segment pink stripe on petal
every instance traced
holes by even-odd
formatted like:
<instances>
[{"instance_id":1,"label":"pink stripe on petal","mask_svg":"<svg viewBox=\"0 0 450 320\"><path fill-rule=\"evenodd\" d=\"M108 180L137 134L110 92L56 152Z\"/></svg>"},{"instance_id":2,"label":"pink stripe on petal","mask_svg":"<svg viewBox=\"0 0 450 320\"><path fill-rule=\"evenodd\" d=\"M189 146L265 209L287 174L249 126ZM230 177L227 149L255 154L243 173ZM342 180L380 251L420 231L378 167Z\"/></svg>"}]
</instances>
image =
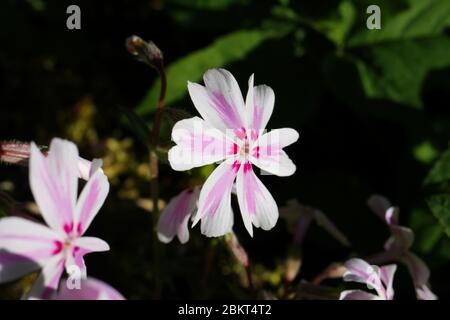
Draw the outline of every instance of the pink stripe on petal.
<instances>
[{"instance_id":1,"label":"pink stripe on petal","mask_svg":"<svg viewBox=\"0 0 450 320\"><path fill-rule=\"evenodd\" d=\"M104 202L109 191L109 183L107 177L100 171L98 169L86 184L81 193L75 209L76 230L78 235L82 235L86 230L100 209Z\"/></svg>"}]
</instances>

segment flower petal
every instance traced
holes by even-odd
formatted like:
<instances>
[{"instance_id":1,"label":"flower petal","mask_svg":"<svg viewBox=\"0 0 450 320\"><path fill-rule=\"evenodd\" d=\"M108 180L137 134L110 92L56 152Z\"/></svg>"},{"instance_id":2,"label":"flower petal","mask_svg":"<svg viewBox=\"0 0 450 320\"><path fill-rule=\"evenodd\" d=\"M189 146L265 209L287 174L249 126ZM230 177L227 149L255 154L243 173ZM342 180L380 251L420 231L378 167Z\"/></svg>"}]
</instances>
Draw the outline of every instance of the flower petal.
<instances>
[{"instance_id":1,"label":"flower petal","mask_svg":"<svg viewBox=\"0 0 450 320\"><path fill-rule=\"evenodd\" d=\"M405 263L413 279L415 287L420 287L427 284L430 276L430 272L429 269L422 259L410 252L406 252L402 258L402 262Z\"/></svg>"},{"instance_id":2,"label":"flower petal","mask_svg":"<svg viewBox=\"0 0 450 320\"><path fill-rule=\"evenodd\" d=\"M48 157L46 159L36 145L31 142L30 165L30 184L33 195L44 219L51 228L67 234L71 232L73 228L73 215L77 196L78 176L78 151L76 146L71 142L55 138L51 143Z\"/></svg>"},{"instance_id":3,"label":"flower petal","mask_svg":"<svg viewBox=\"0 0 450 320\"><path fill-rule=\"evenodd\" d=\"M58 293L51 300L126 300L118 291L108 284L104 282L97 279L92 278L88 278L81 280L79 289L75 288L69 289L69 286L62 286Z\"/></svg>"},{"instance_id":4,"label":"flower petal","mask_svg":"<svg viewBox=\"0 0 450 320\"><path fill-rule=\"evenodd\" d=\"M195 106L203 118L212 126L221 130L241 128L245 127L245 106L241 91L235 79L231 73L223 69L211 69L206 72L204 76L205 87L195 83L188 82L188 91Z\"/></svg>"},{"instance_id":5,"label":"flower petal","mask_svg":"<svg viewBox=\"0 0 450 320\"><path fill-rule=\"evenodd\" d=\"M199 187L185 190L175 197L171 199L166 208L162 212L158 222L157 229L159 240L164 243L169 243L177 234L181 243L186 243L189 239L188 223L191 215L192 215L196 208L199 195Z\"/></svg>"},{"instance_id":6,"label":"flower petal","mask_svg":"<svg viewBox=\"0 0 450 320\"><path fill-rule=\"evenodd\" d=\"M382 300L379 296L360 290L349 290L341 292L339 300Z\"/></svg>"},{"instance_id":7,"label":"flower petal","mask_svg":"<svg viewBox=\"0 0 450 320\"><path fill-rule=\"evenodd\" d=\"M239 205L244 223L245 226L250 235L253 236L252 223L256 227L260 227L264 230L269 230L274 227L278 219L279 214L277 205L273 197L267 189L254 173L251 164L248 162L242 165L237 175L236 186Z\"/></svg>"},{"instance_id":8,"label":"flower petal","mask_svg":"<svg viewBox=\"0 0 450 320\"><path fill-rule=\"evenodd\" d=\"M288 128L281 129L276 129L264 134L258 139L256 148L251 156L251 162L263 170L279 176L291 176L296 170L296 166L282 149L298 140L299 136L298 132L296 130Z\"/></svg>"},{"instance_id":9,"label":"flower petal","mask_svg":"<svg viewBox=\"0 0 450 320\"><path fill-rule=\"evenodd\" d=\"M380 195L375 194L370 196L367 202L367 204L372 211L376 214L383 220L385 220L386 211L392 206L389 200L385 197Z\"/></svg>"},{"instance_id":10,"label":"flower petal","mask_svg":"<svg viewBox=\"0 0 450 320\"><path fill-rule=\"evenodd\" d=\"M423 285L419 287L416 287L416 291L417 299L422 300L437 300L438 298L430 289L427 285Z\"/></svg>"},{"instance_id":11,"label":"flower petal","mask_svg":"<svg viewBox=\"0 0 450 320\"><path fill-rule=\"evenodd\" d=\"M183 171L208 164L214 163L219 161L225 159L227 155L232 155L238 152L238 146L234 144L231 140L227 138L223 132L211 126L199 117L193 117L193 118L181 120L174 125L172 132L172 139L177 145L173 147L169 150L168 158L172 168L178 171Z\"/></svg>"},{"instance_id":12,"label":"flower petal","mask_svg":"<svg viewBox=\"0 0 450 320\"><path fill-rule=\"evenodd\" d=\"M386 242L384 246L385 250L388 251L394 250L395 251L404 251L410 249L414 241L414 235L413 231L409 228L395 225L391 225L390 230L392 235Z\"/></svg>"},{"instance_id":13,"label":"flower petal","mask_svg":"<svg viewBox=\"0 0 450 320\"><path fill-rule=\"evenodd\" d=\"M272 114L274 106L275 101L275 97L274 92L271 88L265 85L253 86L253 74L249 80L249 87L246 99L246 109L248 114L247 117L249 124L248 124L251 129L260 130L264 130Z\"/></svg>"},{"instance_id":14,"label":"flower petal","mask_svg":"<svg viewBox=\"0 0 450 320\"><path fill-rule=\"evenodd\" d=\"M45 226L22 218L14 217L7 217L0 219L0 282L7 282L18 278L43 266L50 258L58 253L59 243L60 243L58 234Z\"/></svg>"},{"instance_id":15,"label":"flower petal","mask_svg":"<svg viewBox=\"0 0 450 320\"><path fill-rule=\"evenodd\" d=\"M74 246L78 246L80 248L84 249L88 252L86 253L95 252L100 252L107 251L111 250L107 242L99 238L95 237L82 237L73 241Z\"/></svg>"},{"instance_id":16,"label":"flower petal","mask_svg":"<svg viewBox=\"0 0 450 320\"><path fill-rule=\"evenodd\" d=\"M380 277L380 271L377 266L371 265L361 259L355 258L347 261L345 265L348 271L343 276L344 281L349 281L363 283L367 284L371 289L375 289L379 296L385 296L385 290L382 284Z\"/></svg>"},{"instance_id":17,"label":"flower petal","mask_svg":"<svg viewBox=\"0 0 450 320\"><path fill-rule=\"evenodd\" d=\"M231 206L231 191L234 180L239 169L240 165L237 161L232 164L228 161L224 161L213 171L206 181L201 190L198 205L198 211L193 222L194 227L201 218L201 232L208 237L218 237L232 231L233 219L233 214Z\"/></svg>"},{"instance_id":18,"label":"flower petal","mask_svg":"<svg viewBox=\"0 0 450 320\"><path fill-rule=\"evenodd\" d=\"M75 229L77 235L81 235L86 231L103 204L109 192L109 183L106 175L99 170L97 170L91 177L83 188L75 208Z\"/></svg>"},{"instance_id":19,"label":"flower petal","mask_svg":"<svg viewBox=\"0 0 450 320\"><path fill-rule=\"evenodd\" d=\"M388 300L392 300L394 296L393 283L393 278L395 273L397 269L397 265L393 264L389 265L383 266L380 269L380 276L385 286L386 290L386 299Z\"/></svg>"},{"instance_id":20,"label":"flower petal","mask_svg":"<svg viewBox=\"0 0 450 320\"><path fill-rule=\"evenodd\" d=\"M62 256L58 255L53 257L46 263L41 272L30 291L27 295L28 299L49 299L56 291L58 287L61 276L64 271L64 264L65 260Z\"/></svg>"}]
</instances>

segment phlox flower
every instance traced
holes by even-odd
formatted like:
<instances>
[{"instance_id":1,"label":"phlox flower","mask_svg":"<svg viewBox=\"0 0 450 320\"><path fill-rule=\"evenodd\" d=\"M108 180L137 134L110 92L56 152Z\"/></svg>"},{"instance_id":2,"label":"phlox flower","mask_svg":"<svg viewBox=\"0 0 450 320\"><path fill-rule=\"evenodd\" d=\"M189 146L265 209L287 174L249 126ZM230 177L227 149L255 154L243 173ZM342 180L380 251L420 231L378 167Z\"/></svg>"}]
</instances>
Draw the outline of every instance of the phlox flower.
<instances>
[{"instance_id":1,"label":"phlox flower","mask_svg":"<svg viewBox=\"0 0 450 320\"><path fill-rule=\"evenodd\" d=\"M189 239L189 234L188 225L190 217L196 212L200 188L198 187L193 187L185 190L170 200L168 204L162 212L157 225L157 232L159 240L164 243L170 243L176 235L182 244L186 243Z\"/></svg>"},{"instance_id":2,"label":"phlox flower","mask_svg":"<svg viewBox=\"0 0 450 320\"><path fill-rule=\"evenodd\" d=\"M99 238L83 236L104 202L109 190L108 180L101 170L92 171L89 178L77 200L79 171L78 164L79 159L77 147L71 142L56 138L51 141L50 149L47 156L43 155L35 144L31 144L29 167L29 175L31 191L47 226L42 224L18 217L8 217L0 219L0 282L7 282L18 278L28 273L43 268L28 296L38 298L49 298L58 285L64 269L76 267L82 277L86 275L86 268L83 258L86 253L110 250L108 244ZM92 164L93 168L99 164Z\"/></svg>"},{"instance_id":3,"label":"phlox flower","mask_svg":"<svg viewBox=\"0 0 450 320\"><path fill-rule=\"evenodd\" d=\"M409 228L399 225L399 208L392 206L388 199L379 195L373 195L368 199L368 204L372 211L376 214L386 223L390 230L391 235L385 243L384 247L385 251L368 258L368 261L375 263L384 263L388 261L397 261L406 265L413 280L417 298L424 300L434 300L438 298L430 289L428 283L430 275L430 270L422 259L410 251L414 241L414 232Z\"/></svg>"},{"instance_id":4,"label":"phlox flower","mask_svg":"<svg viewBox=\"0 0 450 320\"><path fill-rule=\"evenodd\" d=\"M233 221L233 214L231 206L231 194L234 181L236 181L236 191L241 214L247 231L253 237L253 226L268 230L274 227L278 218L278 207L273 197L254 172L254 165L268 173L280 176L290 176L297 168L284 151L283 148L297 141L299 134L294 129L286 128L263 132L274 109L275 96L273 90L265 85L254 86L253 74L249 80L249 86L245 102L237 82L231 73L223 69L211 69L204 74L205 87L199 84L188 82L188 90L195 107L203 118L195 117L177 122L172 131L172 140L177 144L169 150L169 159L172 169L182 171L222 161L207 179L200 193L198 204L198 211L194 219L193 226L201 220L201 232L210 237L221 236L232 231Z\"/></svg>"},{"instance_id":5,"label":"phlox flower","mask_svg":"<svg viewBox=\"0 0 450 320\"><path fill-rule=\"evenodd\" d=\"M344 281L355 282L366 284L369 289L375 290L376 294L371 293L361 290L349 290L341 292L340 296L340 300L393 300L394 296L393 283L393 279L397 266L395 265L387 265L380 268L377 266L368 264L365 260L355 258L348 260L345 264L347 271L345 272L343 277Z\"/></svg>"}]
</instances>

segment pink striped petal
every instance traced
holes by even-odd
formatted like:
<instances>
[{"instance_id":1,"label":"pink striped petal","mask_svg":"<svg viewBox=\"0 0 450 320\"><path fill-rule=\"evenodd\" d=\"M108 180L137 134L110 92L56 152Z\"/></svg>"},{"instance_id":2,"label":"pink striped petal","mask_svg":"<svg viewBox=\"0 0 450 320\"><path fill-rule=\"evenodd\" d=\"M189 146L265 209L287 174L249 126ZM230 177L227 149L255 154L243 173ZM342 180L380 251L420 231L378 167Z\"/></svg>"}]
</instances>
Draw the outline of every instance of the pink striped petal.
<instances>
[{"instance_id":1,"label":"pink striped petal","mask_svg":"<svg viewBox=\"0 0 450 320\"><path fill-rule=\"evenodd\" d=\"M48 261L51 257L60 254L59 248L61 243L58 234L45 226L28 220L16 217L7 217L0 219L0 282L7 282L18 278L28 273L38 269Z\"/></svg>"},{"instance_id":2,"label":"pink striped petal","mask_svg":"<svg viewBox=\"0 0 450 320\"><path fill-rule=\"evenodd\" d=\"M249 87L246 99L246 107L248 115L247 116L249 123L249 127L256 130L264 130L272 114L274 106L275 96L273 90L269 87L265 85L261 85L254 87L253 82L254 77L252 75L249 80Z\"/></svg>"},{"instance_id":3,"label":"pink striped petal","mask_svg":"<svg viewBox=\"0 0 450 320\"><path fill-rule=\"evenodd\" d=\"M276 129L262 135L257 142L258 147L256 148L251 156L251 162L266 172L280 176L291 176L296 170L296 166L283 150L283 148L297 141L300 136L296 130L288 128Z\"/></svg>"},{"instance_id":4,"label":"pink striped petal","mask_svg":"<svg viewBox=\"0 0 450 320\"><path fill-rule=\"evenodd\" d=\"M211 69L206 72L204 76L205 87L194 83L188 82L188 91L195 106L202 117L207 122L212 126L221 130L241 128L245 127L246 122L245 117L245 106L241 91L235 79L231 73L223 69Z\"/></svg>"},{"instance_id":5,"label":"pink striped petal","mask_svg":"<svg viewBox=\"0 0 450 320\"><path fill-rule=\"evenodd\" d=\"M51 143L49 153L47 158L43 155L34 143L31 143L30 164L30 186L35 199L47 224L53 229L61 232L67 234L71 233L73 229L73 217L77 194L78 178L78 151L76 146L72 143L68 141L55 138Z\"/></svg>"},{"instance_id":6,"label":"pink striped petal","mask_svg":"<svg viewBox=\"0 0 450 320\"><path fill-rule=\"evenodd\" d=\"M223 132L211 126L199 117L193 117L193 118L182 120L176 123L172 131L172 140L177 144L169 150L168 158L172 168L178 171L183 171L208 164L214 163L224 159L229 155L233 155L237 153L239 148L234 142L227 138Z\"/></svg>"},{"instance_id":7,"label":"pink striped petal","mask_svg":"<svg viewBox=\"0 0 450 320\"><path fill-rule=\"evenodd\" d=\"M344 281L357 282L367 284L371 288L376 290L378 295L382 297L385 296L385 291L380 278L380 271L377 266L371 265L361 259L356 258L348 260L345 264L347 271L343 277Z\"/></svg>"},{"instance_id":8,"label":"pink striped petal","mask_svg":"<svg viewBox=\"0 0 450 320\"><path fill-rule=\"evenodd\" d=\"M382 300L379 296L360 290L349 290L341 292L339 300Z\"/></svg>"},{"instance_id":9,"label":"pink striped petal","mask_svg":"<svg viewBox=\"0 0 450 320\"><path fill-rule=\"evenodd\" d=\"M231 164L229 161L224 161L211 174L206 181L201 190L198 205L198 211L194 219L193 226L197 224L200 219L202 220L201 225L201 232L208 237L218 237L232 231L233 221L233 214L231 206L231 193L233 182L240 167L240 165L237 161Z\"/></svg>"},{"instance_id":10,"label":"pink striped petal","mask_svg":"<svg viewBox=\"0 0 450 320\"><path fill-rule=\"evenodd\" d=\"M393 265L388 265L380 267L380 275L381 279L384 284L386 293L386 299L388 300L392 300L394 296L393 283L393 281L394 275L397 269L397 265L391 264Z\"/></svg>"},{"instance_id":11,"label":"pink striped petal","mask_svg":"<svg viewBox=\"0 0 450 320\"><path fill-rule=\"evenodd\" d=\"M169 243L177 235L180 242L185 244L189 239L188 225L189 219L196 209L200 190L197 186L196 188L185 190L175 197L171 199L168 205L162 212L157 226L158 236L159 240L164 243Z\"/></svg>"},{"instance_id":12,"label":"pink striped petal","mask_svg":"<svg viewBox=\"0 0 450 320\"><path fill-rule=\"evenodd\" d=\"M61 256L53 257L46 263L41 272L27 296L29 300L30 299L50 299L57 289L59 285L59 282L64 271L64 267L65 259Z\"/></svg>"},{"instance_id":13,"label":"pink striped petal","mask_svg":"<svg viewBox=\"0 0 450 320\"><path fill-rule=\"evenodd\" d=\"M250 235L253 236L252 223L256 227L260 227L264 230L269 230L274 227L278 219L279 214L277 205L271 194L254 173L251 164L248 162L242 165L237 176L236 185L239 205L244 223L245 226Z\"/></svg>"},{"instance_id":14,"label":"pink striped petal","mask_svg":"<svg viewBox=\"0 0 450 320\"><path fill-rule=\"evenodd\" d=\"M118 291L108 284L104 282L97 279L92 278L82 279L81 281L79 289L75 288L70 289L66 286L62 285L58 293L52 297L52 300L126 300Z\"/></svg>"},{"instance_id":15,"label":"pink striped petal","mask_svg":"<svg viewBox=\"0 0 450 320\"><path fill-rule=\"evenodd\" d=\"M109 191L109 183L107 178L101 171L97 170L92 177L88 180L81 193L75 208L75 231L77 235L82 235L87 229L103 204Z\"/></svg>"}]
</instances>

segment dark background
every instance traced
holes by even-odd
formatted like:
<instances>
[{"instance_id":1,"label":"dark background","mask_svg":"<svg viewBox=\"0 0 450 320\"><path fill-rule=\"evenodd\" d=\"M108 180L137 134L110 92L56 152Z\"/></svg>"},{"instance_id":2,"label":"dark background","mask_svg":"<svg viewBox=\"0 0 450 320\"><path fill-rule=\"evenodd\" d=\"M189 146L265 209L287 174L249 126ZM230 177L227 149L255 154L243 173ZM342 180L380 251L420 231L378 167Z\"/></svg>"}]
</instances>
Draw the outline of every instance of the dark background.
<instances>
[{"instance_id":1,"label":"dark background","mask_svg":"<svg viewBox=\"0 0 450 320\"><path fill-rule=\"evenodd\" d=\"M287 1L226 0L210 1L61 1L39 0L19 1L3 0L0 4L0 140L34 141L46 146L54 135L76 141L84 158L102 157L113 188L106 203L89 232L109 241L112 252L87 256L88 273L112 284L128 298L246 298L255 296L240 281L241 271L220 240L212 240L202 236L198 227L191 231L191 241L182 247L175 239L170 245L159 244L153 229L155 218L138 204L149 197L147 150L124 119L119 107L133 109L151 126L158 91L157 72L134 60L124 47L125 39L133 34L155 42L163 51L168 73L167 107L197 114L184 86L187 80L201 82L201 76L210 67L224 67L233 73L245 92L249 75L255 72L255 83L270 85L275 90L276 104L268 128L292 127L300 132L300 140L286 150L298 167L296 174L287 178L265 176L261 178L281 207L291 198L323 210L351 240L352 248L344 248L317 226L312 227L303 245L302 269L296 281L310 280L332 262L345 260L351 256L366 256L380 251L389 234L387 228L365 205L372 193L383 194L400 207L400 223L415 230L416 238L413 249L430 266L432 290L441 298L448 298L450 242L446 233L450 219L437 219L426 201L436 194L448 194L448 171L438 171L438 177L423 183L438 160L445 163L450 134L449 100L450 96L450 6L447 1ZM245 233L236 207L236 232L251 258L256 285L278 296L283 289L281 266L288 253L291 238L282 219L271 232L256 231L253 240ZM187 186L203 181L210 169L196 170L187 174L174 172L163 162L160 175L161 197L165 202ZM2 166L0 170L0 187L21 202L31 201L26 168ZM400 266L394 282L397 299L415 298L412 282L405 268ZM382 15L382 30L366 29L366 9L369 4L379 4ZM68 30L66 8L71 3L81 7L81 30ZM170 139L170 119L165 119L162 135L164 142ZM329 281L328 285L343 289L341 281ZM5 297L11 297L9 286L5 286Z\"/></svg>"}]
</instances>

